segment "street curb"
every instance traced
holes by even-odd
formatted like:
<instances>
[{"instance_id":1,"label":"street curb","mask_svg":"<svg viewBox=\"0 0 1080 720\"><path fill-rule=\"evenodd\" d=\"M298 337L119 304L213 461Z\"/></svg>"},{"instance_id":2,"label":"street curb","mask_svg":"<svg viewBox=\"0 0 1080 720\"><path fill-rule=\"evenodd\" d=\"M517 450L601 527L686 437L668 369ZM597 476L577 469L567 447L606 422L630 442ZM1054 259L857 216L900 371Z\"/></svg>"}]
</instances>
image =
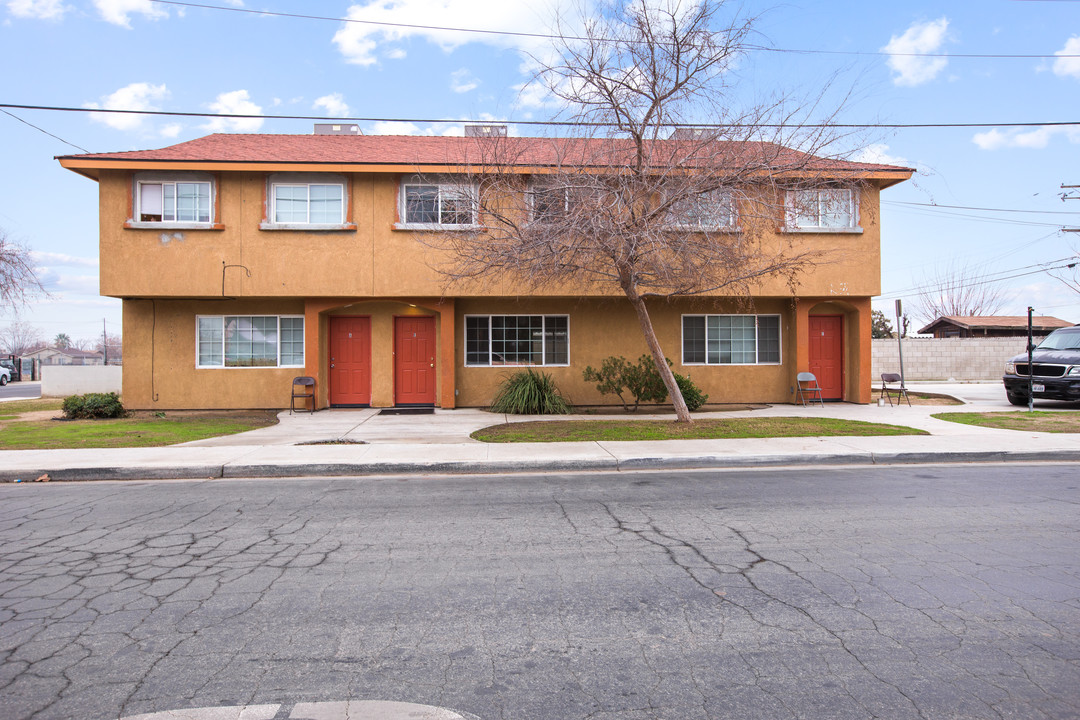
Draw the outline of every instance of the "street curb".
<instances>
[{"instance_id":1,"label":"street curb","mask_svg":"<svg viewBox=\"0 0 1080 720\"><path fill-rule=\"evenodd\" d=\"M734 457L699 456L695 457L646 457L618 460L614 458L592 461L420 462L326 463L300 464L207 465L164 467L125 467L45 468L5 475L0 482L29 482L47 473L52 481L156 480L371 476L400 475L596 472L651 470L745 469L759 467L822 465L863 466L870 467L892 465L1018 462L1080 462L1080 450L1060 450L1041 452L995 451L911 452L880 453L868 452L812 455L798 454Z\"/></svg>"}]
</instances>

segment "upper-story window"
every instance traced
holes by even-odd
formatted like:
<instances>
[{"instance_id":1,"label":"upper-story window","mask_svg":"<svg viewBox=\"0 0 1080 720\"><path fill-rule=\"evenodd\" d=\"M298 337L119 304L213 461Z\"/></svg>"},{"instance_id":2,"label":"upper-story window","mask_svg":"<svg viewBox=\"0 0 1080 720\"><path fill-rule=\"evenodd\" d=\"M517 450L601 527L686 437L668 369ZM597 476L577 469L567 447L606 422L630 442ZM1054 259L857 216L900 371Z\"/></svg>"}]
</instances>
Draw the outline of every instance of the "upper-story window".
<instances>
[{"instance_id":1,"label":"upper-story window","mask_svg":"<svg viewBox=\"0 0 1080 720\"><path fill-rule=\"evenodd\" d=\"M321 230L353 229L347 218L348 208L348 194L347 183L342 176L331 174L301 173L278 173L270 176L267 189L267 221L261 225L261 229Z\"/></svg>"},{"instance_id":2,"label":"upper-story window","mask_svg":"<svg viewBox=\"0 0 1080 720\"><path fill-rule=\"evenodd\" d=\"M680 198L672 204L668 213L668 223L675 227L696 230L729 230L735 228L735 203L732 193L727 190L713 190L696 195Z\"/></svg>"},{"instance_id":3,"label":"upper-story window","mask_svg":"<svg viewBox=\"0 0 1080 720\"><path fill-rule=\"evenodd\" d=\"M343 184L274 184L272 197L274 222L280 224L339 224L343 223L344 193Z\"/></svg>"},{"instance_id":4,"label":"upper-story window","mask_svg":"<svg viewBox=\"0 0 1080 720\"><path fill-rule=\"evenodd\" d=\"M200 173L140 173L135 176L133 221L136 226L144 224L209 225L214 222L214 182L210 176Z\"/></svg>"},{"instance_id":5,"label":"upper-story window","mask_svg":"<svg viewBox=\"0 0 1080 720\"><path fill-rule=\"evenodd\" d=\"M414 176L402 180L399 201L399 213L401 225L424 228L437 227L450 228L476 225L477 220L477 192L475 186L465 181L449 177L428 177Z\"/></svg>"},{"instance_id":6,"label":"upper-story window","mask_svg":"<svg viewBox=\"0 0 1080 720\"><path fill-rule=\"evenodd\" d=\"M787 196L786 225L789 230L833 231L858 230L858 205L855 190L850 188L827 188L823 189L789 191Z\"/></svg>"},{"instance_id":7,"label":"upper-story window","mask_svg":"<svg viewBox=\"0 0 1080 720\"><path fill-rule=\"evenodd\" d=\"M571 208L572 196L571 189L565 185L537 180L530 185L528 192L528 202L531 221L539 223L553 223L565 220L568 216Z\"/></svg>"}]
</instances>

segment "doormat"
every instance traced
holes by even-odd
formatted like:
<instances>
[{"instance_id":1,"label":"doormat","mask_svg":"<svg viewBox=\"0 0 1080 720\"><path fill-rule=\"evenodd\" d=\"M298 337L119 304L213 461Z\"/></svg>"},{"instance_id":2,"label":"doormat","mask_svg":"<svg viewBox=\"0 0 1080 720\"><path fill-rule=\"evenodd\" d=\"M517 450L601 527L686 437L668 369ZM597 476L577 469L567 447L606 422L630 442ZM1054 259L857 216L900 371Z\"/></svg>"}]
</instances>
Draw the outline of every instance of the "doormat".
<instances>
[{"instance_id":1,"label":"doormat","mask_svg":"<svg viewBox=\"0 0 1080 720\"><path fill-rule=\"evenodd\" d=\"M428 407L404 407L402 408L390 408L382 409L379 414L382 415L434 415L434 408Z\"/></svg>"}]
</instances>

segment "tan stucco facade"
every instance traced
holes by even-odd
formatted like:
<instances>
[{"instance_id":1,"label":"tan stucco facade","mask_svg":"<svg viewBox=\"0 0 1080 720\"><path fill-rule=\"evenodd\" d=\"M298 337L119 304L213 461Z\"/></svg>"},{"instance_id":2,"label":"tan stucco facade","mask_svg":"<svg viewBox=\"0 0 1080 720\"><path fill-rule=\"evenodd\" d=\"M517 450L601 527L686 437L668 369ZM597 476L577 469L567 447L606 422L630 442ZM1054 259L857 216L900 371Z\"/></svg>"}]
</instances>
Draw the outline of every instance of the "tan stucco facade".
<instances>
[{"instance_id":1,"label":"tan stucco facade","mask_svg":"<svg viewBox=\"0 0 1080 720\"><path fill-rule=\"evenodd\" d=\"M583 369L615 354L634 360L647 350L630 304L613 288L561 288L548 297L528 293L510 277L499 282L449 287L437 269L441 260L416 231L396 229L400 178L407 172L363 171L346 167L322 168L346 184L347 221L338 228L313 231L267 224L267 196L270 178L285 168L201 169L213 181L214 219L213 227L151 227L132 218L138 173L164 172L166 167L116 165L94 171L100 186L101 294L123 298L124 403L134 409L225 408L278 408L288 406L293 376L315 376L318 408L329 405L329 318L340 315L371 318L371 406L395 405L394 318L418 315L434 317L436 332L436 406L487 406L509 367L466 367L464 329L467 315L566 315L569 322L569 366L544 367L574 405L615 403L581 378ZM715 402L794 402L796 373L808 366L808 321L815 315L840 316L843 324L843 401L870 402L870 298L880 292L879 185L869 181L860 185L860 232L783 232L780 216L768 227L767 242L824 253L814 271L801 277L795 296L779 279L757 287L752 306L721 296L651 302L650 310L657 335L676 371L689 376ZM304 367L198 367L197 317L220 316L288 315L304 317ZM779 314L782 361L755 365L683 365L681 353L683 314Z\"/></svg>"}]
</instances>

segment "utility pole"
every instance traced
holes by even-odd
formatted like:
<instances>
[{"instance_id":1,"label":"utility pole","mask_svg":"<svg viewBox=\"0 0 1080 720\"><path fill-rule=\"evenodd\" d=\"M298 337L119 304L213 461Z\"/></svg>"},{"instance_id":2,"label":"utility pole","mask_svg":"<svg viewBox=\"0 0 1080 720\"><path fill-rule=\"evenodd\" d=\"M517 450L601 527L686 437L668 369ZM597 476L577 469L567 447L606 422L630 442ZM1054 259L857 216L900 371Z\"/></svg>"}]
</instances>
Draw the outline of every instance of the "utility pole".
<instances>
[{"instance_id":1,"label":"utility pole","mask_svg":"<svg viewBox=\"0 0 1080 720\"><path fill-rule=\"evenodd\" d=\"M107 341L106 320L107 319L103 318L103 365L108 365L108 350Z\"/></svg>"},{"instance_id":2,"label":"utility pole","mask_svg":"<svg viewBox=\"0 0 1080 720\"><path fill-rule=\"evenodd\" d=\"M1080 200L1080 185L1069 185L1061 184L1061 189L1066 190L1061 195L1062 201L1071 200ZM1062 228L1063 232L1075 233L1080 232L1080 227L1075 228Z\"/></svg>"}]
</instances>

